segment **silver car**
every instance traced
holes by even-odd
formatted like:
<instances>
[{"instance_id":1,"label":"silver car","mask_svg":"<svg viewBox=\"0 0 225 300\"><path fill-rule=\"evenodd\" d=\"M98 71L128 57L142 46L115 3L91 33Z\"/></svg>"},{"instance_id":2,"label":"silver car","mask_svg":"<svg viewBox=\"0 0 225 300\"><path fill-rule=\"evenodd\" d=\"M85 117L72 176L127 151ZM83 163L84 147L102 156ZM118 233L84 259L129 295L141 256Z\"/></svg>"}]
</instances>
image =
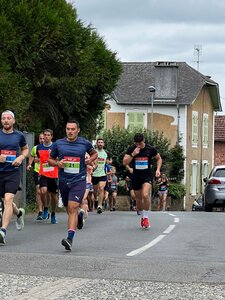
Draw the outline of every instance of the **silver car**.
<instances>
[{"instance_id":1,"label":"silver car","mask_svg":"<svg viewBox=\"0 0 225 300\"><path fill-rule=\"evenodd\" d=\"M213 207L220 207L224 208L225 206L225 165L218 165L213 168L209 175L210 176L203 179L205 183L204 194L203 198L204 198L205 211L212 211Z\"/></svg>"}]
</instances>

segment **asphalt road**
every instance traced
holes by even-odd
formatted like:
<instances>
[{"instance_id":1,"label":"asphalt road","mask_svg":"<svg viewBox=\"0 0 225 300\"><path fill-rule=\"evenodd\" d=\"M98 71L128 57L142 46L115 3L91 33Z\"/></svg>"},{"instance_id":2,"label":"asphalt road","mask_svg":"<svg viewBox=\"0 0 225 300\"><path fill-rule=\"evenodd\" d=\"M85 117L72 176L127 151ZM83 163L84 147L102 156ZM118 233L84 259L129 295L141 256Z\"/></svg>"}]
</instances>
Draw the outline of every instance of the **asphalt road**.
<instances>
[{"instance_id":1,"label":"asphalt road","mask_svg":"<svg viewBox=\"0 0 225 300\"><path fill-rule=\"evenodd\" d=\"M72 251L68 253L61 245L61 239L66 237L66 227L67 217L65 213L58 213L58 224L52 225L49 221L37 222L34 215L26 215L26 225L23 231L17 233L13 221L10 225L7 235L6 245L0 247L0 279L1 293L0 299L68 299L195 299L225 299L225 258L224 253L225 237L224 233L225 223L225 217L224 213L215 212L211 213L199 212L150 212L151 228L145 231L139 227L139 217L133 212L119 212L104 212L101 216L90 212L89 217L82 230L77 231Z\"/></svg>"}]
</instances>

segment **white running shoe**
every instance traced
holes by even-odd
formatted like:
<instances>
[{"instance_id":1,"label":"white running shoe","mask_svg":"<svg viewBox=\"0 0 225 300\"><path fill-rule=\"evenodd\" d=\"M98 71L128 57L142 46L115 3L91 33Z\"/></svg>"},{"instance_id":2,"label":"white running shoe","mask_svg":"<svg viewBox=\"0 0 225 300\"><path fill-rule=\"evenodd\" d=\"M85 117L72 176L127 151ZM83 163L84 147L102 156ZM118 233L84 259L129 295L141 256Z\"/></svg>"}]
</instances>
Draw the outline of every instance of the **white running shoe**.
<instances>
[{"instance_id":1,"label":"white running shoe","mask_svg":"<svg viewBox=\"0 0 225 300\"><path fill-rule=\"evenodd\" d=\"M22 214L19 218L17 218L15 223L16 225L17 230L19 231L23 229L24 227L24 222L25 210L23 208L19 208L19 212L20 210Z\"/></svg>"},{"instance_id":2,"label":"white running shoe","mask_svg":"<svg viewBox=\"0 0 225 300\"><path fill-rule=\"evenodd\" d=\"M0 244L5 244L5 234L1 229L0 232Z\"/></svg>"}]
</instances>

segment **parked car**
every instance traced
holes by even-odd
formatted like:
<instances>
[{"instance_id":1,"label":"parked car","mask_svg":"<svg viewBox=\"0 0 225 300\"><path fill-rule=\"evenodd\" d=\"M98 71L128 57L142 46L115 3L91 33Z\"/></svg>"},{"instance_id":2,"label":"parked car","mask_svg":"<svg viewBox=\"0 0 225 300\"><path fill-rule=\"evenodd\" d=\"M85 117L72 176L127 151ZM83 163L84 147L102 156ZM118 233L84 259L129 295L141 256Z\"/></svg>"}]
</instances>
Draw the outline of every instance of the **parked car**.
<instances>
[{"instance_id":1,"label":"parked car","mask_svg":"<svg viewBox=\"0 0 225 300\"><path fill-rule=\"evenodd\" d=\"M204 178L203 181L205 182L204 195L204 201L205 211L212 211L213 207L220 207L225 208L225 165L219 165L214 167L211 171L209 175L209 177Z\"/></svg>"},{"instance_id":2,"label":"parked car","mask_svg":"<svg viewBox=\"0 0 225 300\"><path fill-rule=\"evenodd\" d=\"M195 200L192 205L192 211L200 211L204 210L204 206L203 195L201 195L196 199Z\"/></svg>"}]
</instances>

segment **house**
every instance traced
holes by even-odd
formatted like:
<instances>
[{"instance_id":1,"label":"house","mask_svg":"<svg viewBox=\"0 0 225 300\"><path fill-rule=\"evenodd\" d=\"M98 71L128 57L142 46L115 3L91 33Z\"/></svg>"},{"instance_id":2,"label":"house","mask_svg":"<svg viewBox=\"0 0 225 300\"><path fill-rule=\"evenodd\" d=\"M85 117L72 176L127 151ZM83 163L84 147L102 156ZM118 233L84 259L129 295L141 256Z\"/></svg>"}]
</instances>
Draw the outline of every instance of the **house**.
<instances>
[{"instance_id":1,"label":"house","mask_svg":"<svg viewBox=\"0 0 225 300\"><path fill-rule=\"evenodd\" d=\"M135 127L139 127L162 131L165 136L170 140L171 146L175 145L181 137L181 144L184 150L185 159L185 174L184 183L186 187L186 194L183 205L186 210L190 209L194 199L202 192L203 188L202 178L206 176L213 165L214 149L214 113L221 110L221 104L218 84L209 77L200 73L184 62L127 62L123 63L123 71L117 86L107 103L105 114L105 127L109 129L116 125L132 130ZM156 89L154 93L149 91L150 85Z\"/></svg>"},{"instance_id":2,"label":"house","mask_svg":"<svg viewBox=\"0 0 225 300\"><path fill-rule=\"evenodd\" d=\"M214 165L225 165L225 116L223 115L217 115L219 116L215 116L215 128L214 147Z\"/></svg>"}]
</instances>

